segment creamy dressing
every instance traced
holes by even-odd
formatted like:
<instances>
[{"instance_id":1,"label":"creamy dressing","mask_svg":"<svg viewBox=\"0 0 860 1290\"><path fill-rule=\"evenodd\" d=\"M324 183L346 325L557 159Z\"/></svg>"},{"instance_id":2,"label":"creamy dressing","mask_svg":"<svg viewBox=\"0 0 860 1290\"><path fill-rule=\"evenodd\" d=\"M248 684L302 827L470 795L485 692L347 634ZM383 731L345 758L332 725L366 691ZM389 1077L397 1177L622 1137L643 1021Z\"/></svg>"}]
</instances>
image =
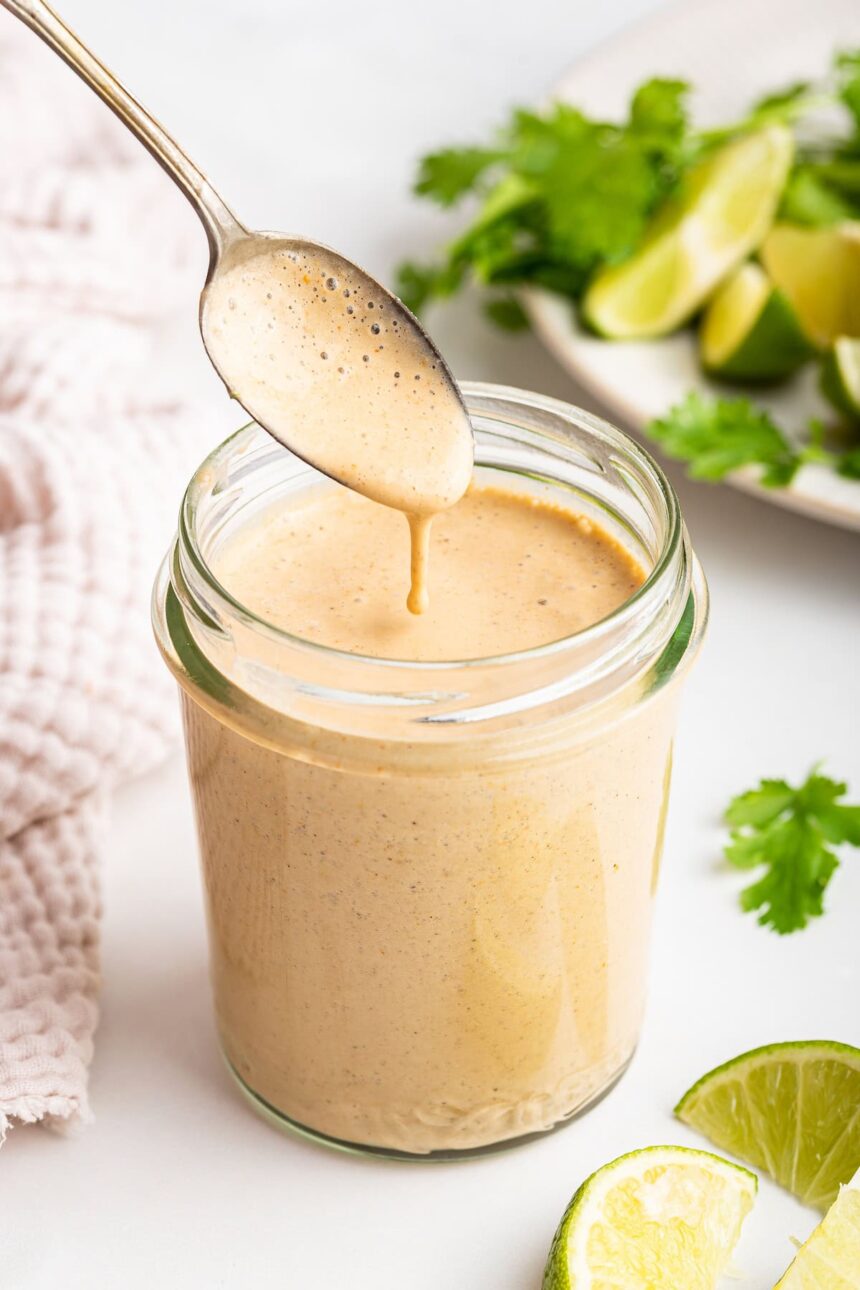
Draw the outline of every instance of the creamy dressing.
<instances>
[{"instance_id":1,"label":"creamy dressing","mask_svg":"<svg viewBox=\"0 0 860 1290\"><path fill-rule=\"evenodd\" d=\"M213 978L221 1043L238 1078L269 1108L329 1137L409 1152L472 1148L548 1128L597 1096L623 1068L635 1047L644 997L649 917L668 788L674 703L667 691L629 719L564 752L509 759L479 740L473 762L462 755L426 774L411 767L409 744L366 737L356 705L356 733L343 735L335 757L309 733L304 745L234 727L229 710L217 714L189 690L183 706L206 889ZM310 642L380 659L432 662L477 659L525 650L568 636L610 615L641 586L645 573L624 549L592 521L532 495L473 484L470 425L444 367L434 364L417 329L392 317L390 297L358 289L343 262L285 248L235 265L210 291L202 313L206 341L222 372L232 368L245 405L278 438L333 479L259 513L222 539L212 570L233 597L262 619ZM432 524L432 595L426 585Z\"/></svg>"},{"instance_id":2,"label":"creamy dressing","mask_svg":"<svg viewBox=\"0 0 860 1290\"><path fill-rule=\"evenodd\" d=\"M308 748L298 756L240 732L188 698L185 705L187 743L207 892L212 965L220 1035L233 1069L253 1093L295 1121L336 1138L413 1152L469 1148L549 1127L597 1095L623 1067L635 1046L644 996L649 915L666 792L673 713L667 698L562 758L534 756L497 767L453 765L430 776L409 771L402 745L363 738L359 710L354 748L364 770L350 766L350 737L342 747L345 766ZM226 539L213 564L217 577L239 601L265 620L317 644L379 657L431 661L472 658L529 648L577 631L619 607L641 583L644 572L612 538L586 518L530 496L478 485L434 520L433 592L427 612L416 618L402 607L408 572L408 532L397 513L328 482L255 518Z\"/></svg>"},{"instance_id":3,"label":"creamy dressing","mask_svg":"<svg viewBox=\"0 0 860 1290\"><path fill-rule=\"evenodd\" d=\"M354 491L408 515L413 536L410 610L418 614L427 603L426 570L430 520L462 498L472 476L473 448L471 425L453 380L419 328L395 300L337 253L273 239L270 251L228 261L204 293L201 316L204 339L215 365L255 419L298 455Z\"/></svg>"},{"instance_id":4,"label":"creamy dressing","mask_svg":"<svg viewBox=\"0 0 860 1290\"><path fill-rule=\"evenodd\" d=\"M302 638L347 652L413 661L446 661L486 657L532 648L569 635L596 622L630 597L643 580L643 570L612 538L587 519L555 505L498 488L473 487L457 505L436 516L433 529L432 592L426 611L417 616L402 612L409 570L409 537L400 515L347 490L329 485L311 492L239 532L212 562L219 580L256 615Z\"/></svg>"}]
</instances>

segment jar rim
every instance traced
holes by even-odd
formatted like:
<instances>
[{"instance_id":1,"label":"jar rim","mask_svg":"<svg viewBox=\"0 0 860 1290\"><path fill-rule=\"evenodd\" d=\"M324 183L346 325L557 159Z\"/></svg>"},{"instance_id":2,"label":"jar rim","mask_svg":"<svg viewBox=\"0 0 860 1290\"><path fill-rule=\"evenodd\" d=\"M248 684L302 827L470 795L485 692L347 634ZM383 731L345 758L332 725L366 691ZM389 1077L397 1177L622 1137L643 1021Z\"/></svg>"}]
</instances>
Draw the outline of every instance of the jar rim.
<instances>
[{"instance_id":1,"label":"jar rim","mask_svg":"<svg viewBox=\"0 0 860 1290\"><path fill-rule=\"evenodd\" d=\"M209 455L192 477L181 506L178 535L159 573L153 595L153 622L162 654L182 685L255 730L275 720L330 733L361 730L366 737L415 741L444 738L444 729L471 727L473 734L516 730L522 744L525 713L574 714L581 730L624 703L640 701L683 671L695 655L707 621L707 589L669 481L647 450L603 419L559 400L509 387L468 382L461 387L475 429L477 466L571 494L598 523L603 516L643 554L649 569L641 586L609 615L582 630L525 650L462 660L403 660L363 655L308 641L254 614L220 584L207 560L206 543L217 537L245 505L260 507L314 476L313 470L252 424L235 433Z\"/></svg>"},{"instance_id":2,"label":"jar rim","mask_svg":"<svg viewBox=\"0 0 860 1290\"><path fill-rule=\"evenodd\" d=\"M565 401L518 388L483 382L460 382L460 389L470 414L492 411L498 414L503 404L531 408L583 427L609 452L620 452L631 458L653 482L665 507L667 522L663 544L642 584L612 611L588 626L551 641L517 651L459 659L412 660L364 654L327 645L290 632L255 613L225 587L206 560L197 541L195 519L198 502L209 487L207 482L234 448L237 440L259 429L253 421L245 424L212 450L195 471L185 491L179 512L179 531L183 552L206 587L207 597L213 596L246 624L286 646L307 650L347 666L362 665L436 676L462 669L502 667L532 660L549 659L571 647L595 644L634 617L641 603L652 595L676 560L684 538L684 527L677 495L660 465L642 445L606 420Z\"/></svg>"}]
</instances>

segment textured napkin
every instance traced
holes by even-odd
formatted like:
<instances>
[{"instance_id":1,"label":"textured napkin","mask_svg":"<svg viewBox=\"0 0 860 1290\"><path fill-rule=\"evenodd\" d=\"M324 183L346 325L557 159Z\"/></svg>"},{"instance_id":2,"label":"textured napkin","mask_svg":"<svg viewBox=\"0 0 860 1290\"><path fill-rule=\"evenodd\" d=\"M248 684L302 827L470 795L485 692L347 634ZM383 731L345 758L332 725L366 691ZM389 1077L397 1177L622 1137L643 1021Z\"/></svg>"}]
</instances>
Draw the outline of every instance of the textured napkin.
<instances>
[{"instance_id":1,"label":"textured napkin","mask_svg":"<svg viewBox=\"0 0 860 1290\"><path fill-rule=\"evenodd\" d=\"M206 266L205 238L177 190L91 93L29 33L0 12L0 1142L14 1121L65 1124L88 1118L87 1082L97 1018L99 967L99 855L111 787L156 765L175 739L175 695L151 637L147 602L154 571L171 535L183 483L217 436L200 395L189 399L185 374L168 377L160 360L173 316L186 319L191 371L200 359L192 341L196 299Z\"/></svg>"}]
</instances>

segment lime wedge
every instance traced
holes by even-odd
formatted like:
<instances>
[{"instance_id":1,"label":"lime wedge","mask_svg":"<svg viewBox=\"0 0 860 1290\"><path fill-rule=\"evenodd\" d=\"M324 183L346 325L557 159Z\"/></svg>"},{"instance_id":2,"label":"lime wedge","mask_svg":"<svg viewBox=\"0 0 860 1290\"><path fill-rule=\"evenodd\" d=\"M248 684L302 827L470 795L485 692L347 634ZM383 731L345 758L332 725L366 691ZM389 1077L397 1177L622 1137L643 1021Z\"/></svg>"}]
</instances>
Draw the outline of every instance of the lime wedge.
<instances>
[{"instance_id":1,"label":"lime wedge","mask_svg":"<svg viewBox=\"0 0 860 1290\"><path fill-rule=\"evenodd\" d=\"M815 353L785 296L775 288L758 264L746 263L734 272L711 300L704 317L700 335L700 353L705 370L720 377L741 380L774 380L788 376Z\"/></svg>"},{"instance_id":2,"label":"lime wedge","mask_svg":"<svg viewBox=\"0 0 860 1290\"><path fill-rule=\"evenodd\" d=\"M849 221L841 224L820 228L807 228L786 224L776 225L762 244L761 259L774 284L785 294L806 333L817 346L825 348L841 336L860 336L860 221Z\"/></svg>"},{"instance_id":3,"label":"lime wedge","mask_svg":"<svg viewBox=\"0 0 860 1290\"><path fill-rule=\"evenodd\" d=\"M820 390L831 405L850 421L860 421L860 340L849 337L838 337L823 361L819 380Z\"/></svg>"},{"instance_id":4,"label":"lime wedge","mask_svg":"<svg viewBox=\"0 0 860 1290\"><path fill-rule=\"evenodd\" d=\"M793 156L793 136L788 127L772 125L734 140L695 166L689 173L678 196L657 215L637 253L622 264L599 271L583 299L583 317L596 332L609 338L628 339L661 336L681 326L696 312L720 281L761 243L771 225Z\"/></svg>"},{"instance_id":5,"label":"lime wedge","mask_svg":"<svg viewBox=\"0 0 860 1290\"><path fill-rule=\"evenodd\" d=\"M576 1192L562 1219L551 1248L543 1279L543 1290L619 1290L623 1287L647 1287L652 1290L711 1290L730 1257L755 1198L758 1182L752 1173L709 1153L673 1146L653 1146L624 1155L594 1173Z\"/></svg>"},{"instance_id":6,"label":"lime wedge","mask_svg":"<svg viewBox=\"0 0 860 1290\"><path fill-rule=\"evenodd\" d=\"M776 1290L860 1290L860 1172L852 1180L842 1187L837 1198L822 1221L799 1251L786 1272L778 1283Z\"/></svg>"},{"instance_id":7,"label":"lime wedge","mask_svg":"<svg viewBox=\"0 0 860 1290\"><path fill-rule=\"evenodd\" d=\"M768 1045L741 1055L705 1075L685 1094L674 1110L678 1118L744 1161L763 1170L807 1204L823 1211L835 1199L839 1185L851 1178L860 1166L860 1049L828 1040Z\"/></svg>"}]
</instances>

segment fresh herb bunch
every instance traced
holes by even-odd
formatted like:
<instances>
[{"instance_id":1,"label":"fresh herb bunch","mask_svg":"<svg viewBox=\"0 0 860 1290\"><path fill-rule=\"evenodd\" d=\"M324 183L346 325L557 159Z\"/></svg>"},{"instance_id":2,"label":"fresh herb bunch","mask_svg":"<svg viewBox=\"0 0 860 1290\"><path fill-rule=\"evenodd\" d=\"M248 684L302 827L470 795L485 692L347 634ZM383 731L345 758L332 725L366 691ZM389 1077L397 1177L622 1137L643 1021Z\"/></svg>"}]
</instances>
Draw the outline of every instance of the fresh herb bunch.
<instances>
[{"instance_id":1,"label":"fresh herb bunch","mask_svg":"<svg viewBox=\"0 0 860 1290\"><path fill-rule=\"evenodd\" d=\"M468 229L451 245L443 262L426 268L407 263L399 272L398 290L405 302L417 312L433 297L451 295L471 275L483 283L502 288L523 283L538 285L576 299L598 265L622 259L635 248L653 211L671 192L701 146L690 130L686 105L688 85L678 80L654 79L643 84L633 95L626 123L620 125L591 119L575 108L559 103L543 114L518 109L492 148L452 148L427 155L421 162L414 192L448 208L468 195L481 197L481 207ZM490 315L503 325L517 326L521 315L507 307Z\"/></svg>"},{"instance_id":2,"label":"fresh herb bunch","mask_svg":"<svg viewBox=\"0 0 860 1290\"><path fill-rule=\"evenodd\" d=\"M819 226L860 217L860 50L836 54L829 84L825 88L824 99L835 100L848 112L850 132L844 137L801 140L796 161L783 196L781 218L794 223ZM793 86L797 103L807 102L813 106L821 100L812 84Z\"/></svg>"},{"instance_id":3,"label":"fresh herb bunch","mask_svg":"<svg viewBox=\"0 0 860 1290\"><path fill-rule=\"evenodd\" d=\"M844 843L860 848L860 806L841 803L848 786L820 774L816 767L800 787L795 789L784 780L762 780L758 787L734 798L724 816L732 832L724 853L730 864L742 870L761 869L763 874L741 892L740 903L745 911L760 911L758 922L784 935L804 928L811 918L823 915L823 895L839 863L834 847Z\"/></svg>"},{"instance_id":4,"label":"fresh herb bunch","mask_svg":"<svg viewBox=\"0 0 860 1290\"><path fill-rule=\"evenodd\" d=\"M860 445L826 446L826 429L818 419L810 422L805 443L798 445L792 443L768 412L746 398L712 398L693 390L662 417L652 420L647 427L647 432L669 456L685 462L692 478L715 483L744 465L758 465L763 468L760 482L768 487L786 487L803 464L814 461L829 465L846 478L860 480Z\"/></svg>"},{"instance_id":5,"label":"fresh herb bunch","mask_svg":"<svg viewBox=\"0 0 860 1290\"><path fill-rule=\"evenodd\" d=\"M632 98L625 122L613 123L591 118L572 106L556 105L542 113L519 109L491 146L450 148L423 157L414 191L446 208L469 196L480 200L476 216L438 263L427 266L404 264L399 271L398 292L412 309L419 312L432 299L452 295L470 278L495 290L488 303L487 314L499 325L513 329L526 322L509 289L517 285L538 285L578 301L597 268L624 260L638 247L651 215L676 191L685 172L708 151L745 132L776 120L801 124L821 103L842 104L848 127L836 139L799 140L797 156L783 199L783 217L809 225L860 216L860 52L838 54L829 78L821 87L802 82L758 101L744 119L717 130L695 131L688 113L689 84L679 80L654 78L639 86Z\"/></svg>"}]
</instances>

